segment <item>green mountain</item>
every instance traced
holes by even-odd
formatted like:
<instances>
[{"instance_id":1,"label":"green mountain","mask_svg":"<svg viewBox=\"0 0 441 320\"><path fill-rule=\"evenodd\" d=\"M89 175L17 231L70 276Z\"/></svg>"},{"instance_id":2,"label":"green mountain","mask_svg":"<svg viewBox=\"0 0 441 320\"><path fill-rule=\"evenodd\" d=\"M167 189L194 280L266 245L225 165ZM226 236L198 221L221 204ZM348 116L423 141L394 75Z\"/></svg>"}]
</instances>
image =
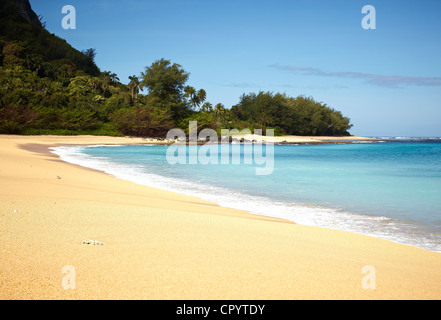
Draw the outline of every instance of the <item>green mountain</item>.
<instances>
[{"instance_id":1,"label":"green mountain","mask_svg":"<svg viewBox=\"0 0 441 320\"><path fill-rule=\"evenodd\" d=\"M76 70L81 70L90 75L97 76L100 72L92 58L72 47L64 40L47 31L32 8L28 0L0 0L0 64L15 64L20 63L31 69L35 68L44 63L55 62L59 65L68 65L72 67ZM44 68L41 65L38 72L44 72Z\"/></svg>"}]
</instances>

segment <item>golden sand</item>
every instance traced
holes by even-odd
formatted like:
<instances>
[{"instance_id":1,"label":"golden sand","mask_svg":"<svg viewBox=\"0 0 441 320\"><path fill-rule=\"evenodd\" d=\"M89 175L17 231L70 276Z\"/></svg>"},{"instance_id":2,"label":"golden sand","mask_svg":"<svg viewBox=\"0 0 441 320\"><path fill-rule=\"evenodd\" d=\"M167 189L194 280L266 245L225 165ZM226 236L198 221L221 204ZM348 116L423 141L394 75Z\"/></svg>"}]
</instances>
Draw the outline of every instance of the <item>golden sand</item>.
<instances>
[{"instance_id":1,"label":"golden sand","mask_svg":"<svg viewBox=\"0 0 441 320\"><path fill-rule=\"evenodd\" d=\"M222 207L195 197L186 196L143 186L115 178L100 172L65 163L47 152L49 145L152 143L141 139L97 137L13 136L0 136L0 299L272 299L441 299L441 254L358 234L305 226ZM103 245L81 244L85 240L95 240Z\"/></svg>"},{"instance_id":2,"label":"golden sand","mask_svg":"<svg viewBox=\"0 0 441 320\"><path fill-rule=\"evenodd\" d=\"M325 143L340 142L358 142L362 141L366 142L371 141L377 141L378 139L366 137L348 136L335 137L311 136L296 136L292 135L278 136L262 136L254 134L238 134L233 136L238 139L242 138L249 141L253 140L274 143L274 144L283 143L295 144L298 143L304 144L311 143L309 144L327 142Z\"/></svg>"}]
</instances>

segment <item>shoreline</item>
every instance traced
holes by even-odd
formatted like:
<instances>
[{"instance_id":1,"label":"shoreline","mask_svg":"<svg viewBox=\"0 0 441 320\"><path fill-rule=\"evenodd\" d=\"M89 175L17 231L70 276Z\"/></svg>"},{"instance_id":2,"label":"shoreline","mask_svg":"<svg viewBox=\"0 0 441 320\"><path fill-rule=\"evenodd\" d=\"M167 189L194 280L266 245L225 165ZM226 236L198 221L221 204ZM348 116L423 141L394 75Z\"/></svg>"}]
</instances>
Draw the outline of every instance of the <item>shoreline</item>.
<instances>
[{"instance_id":1,"label":"shoreline","mask_svg":"<svg viewBox=\"0 0 441 320\"><path fill-rule=\"evenodd\" d=\"M140 185L199 198L203 200L215 203L219 206L232 209L245 211L251 214L283 220L290 223L300 224L306 226L318 227L335 230L340 230L369 236L419 248L433 252L441 253L441 250L428 245L424 240L416 241L414 237L406 238L402 234L396 233L392 235L388 234L375 233L373 227L367 228L354 227L354 225L346 225L342 228L341 224L334 224L322 221L319 223L303 220L299 217L300 222L295 218L285 215L279 213L281 207L286 210L282 203L277 207L270 204L273 199L268 197L261 196L257 197L250 194L239 194L231 195L229 190L222 187L216 191L207 192L196 188L197 191L188 191L195 188L195 185L189 186L190 190L181 186L180 188L172 187L175 183L174 178L170 181L171 177L163 177L153 172L149 172L149 177L139 180L137 175L120 174L125 171L112 170L102 165L88 165L86 160L79 161L68 152L62 151L48 151L46 147L38 146L34 148L36 152L47 153L71 165L80 166L83 168L103 173L119 179L136 183ZM307 204L303 203L296 206L305 209L314 208L314 213L332 210L336 210L335 207L324 206L311 203ZM356 212L350 212L352 216L341 217L339 212L335 212L333 218L341 223L344 219L349 220L360 218L361 220L367 216ZM259 202L259 207L253 207L253 204ZM32 147L24 146L25 149L32 150ZM166 184L163 179L170 180ZM362 225L369 225L366 221ZM392 228L397 228L398 232L398 228L395 224ZM317 221L312 216L312 221ZM223 195L219 198L219 194Z\"/></svg>"},{"instance_id":2,"label":"shoreline","mask_svg":"<svg viewBox=\"0 0 441 320\"><path fill-rule=\"evenodd\" d=\"M48 150L50 146L109 144L153 144L132 138L29 136L0 136L0 197L3 204L0 210L2 225L0 252L4 258L0 263L0 298L5 299L283 299L440 299L441 256L437 253L402 244L349 232L302 226L279 219L257 215L234 209L225 208L201 199L134 184L94 170L64 162ZM64 276L60 270L66 265L73 265L78 273L76 290L64 290L60 284ZM375 266L378 276L376 290L362 289L362 268L367 265ZM104 245L99 247L81 245L86 238L102 241ZM37 152L46 149L46 153Z\"/></svg>"}]
</instances>

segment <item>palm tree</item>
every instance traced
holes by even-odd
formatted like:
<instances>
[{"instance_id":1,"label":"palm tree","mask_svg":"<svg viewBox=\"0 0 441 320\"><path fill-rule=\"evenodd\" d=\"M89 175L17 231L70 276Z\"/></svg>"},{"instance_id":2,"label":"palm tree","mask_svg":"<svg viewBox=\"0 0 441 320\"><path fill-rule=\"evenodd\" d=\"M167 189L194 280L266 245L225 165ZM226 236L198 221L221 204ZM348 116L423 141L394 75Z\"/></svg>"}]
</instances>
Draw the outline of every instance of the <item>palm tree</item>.
<instances>
[{"instance_id":1,"label":"palm tree","mask_svg":"<svg viewBox=\"0 0 441 320\"><path fill-rule=\"evenodd\" d=\"M219 103L214 107L214 114L215 120L218 126L222 126L224 124L228 117L228 113L229 111L225 108L223 104Z\"/></svg>"},{"instance_id":2,"label":"palm tree","mask_svg":"<svg viewBox=\"0 0 441 320\"><path fill-rule=\"evenodd\" d=\"M210 113L213 111L213 105L209 102L207 102L203 104L201 109L202 109L203 112Z\"/></svg>"},{"instance_id":3,"label":"palm tree","mask_svg":"<svg viewBox=\"0 0 441 320\"><path fill-rule=\"evenodd\" d=\"M185 94L186 97L189 98L190 103L193 105L193 109L195 109L199 107L206 99L206 91L203 89L198 90L200 91L196 91L196 89L190 86L186 86L184 90Z\"/></svg>"},{"instance_id":4,"label":"palm tree","mask_svg":"<svg viewBox=\"0 0 441 320\"><path fill-rule=\"evenodd\" d=\"M197 104L199 108L199 105L203 103L206 99L206 91L204 89L200 89L197 94L197 96L198 103Z\"/></svg>"},{"instance_id":5,"label":"palm tree","mask_svg":"<svg viewBox=\"0 0 441 320\"><path fill-rule=\"evenodd\" d=\"M129 89L131 90L132 96L132 100L136 101L139 92L140 84L139 78L134 75L135 76L129 76L130 81L131 80L128 85Z\"/></svg>"},{"instance_id":6,"label":"palm tree","mask_svg":"<svg viewBox=\"0 0 441 320\"><path fill-rule=\"evenodd\" d=\"M102 74L102 76L106 82L110 85L114 85L115 86L120 80L117 75L118 74L113 73L109 71L104 71Z\"/></svg>"},{"instance_id":7,"label":"palm tree","mask_svg":"<svg viewBox=\"0 0 441 320\"><path fill-rule=\"evenodd\" d=\"M117 85L117 84L120 80L117 75L118 74L112 73L111 72L110 77L111 84L115 85L113 86Z\"/></svg>"},{"instance_id":8,"label":"palm tree","mask_svg":"<svg viewBox=\"0 0 441 320\"><path fill-rule=\"evenodd\" d=\"M186 86L184 90L185 95L189 100L192 105L193 103L193 107L195 108L197 101L195 100L195 96L196 92L195 88L194 88L190 86Z\"/></svg>"}]
</instances>

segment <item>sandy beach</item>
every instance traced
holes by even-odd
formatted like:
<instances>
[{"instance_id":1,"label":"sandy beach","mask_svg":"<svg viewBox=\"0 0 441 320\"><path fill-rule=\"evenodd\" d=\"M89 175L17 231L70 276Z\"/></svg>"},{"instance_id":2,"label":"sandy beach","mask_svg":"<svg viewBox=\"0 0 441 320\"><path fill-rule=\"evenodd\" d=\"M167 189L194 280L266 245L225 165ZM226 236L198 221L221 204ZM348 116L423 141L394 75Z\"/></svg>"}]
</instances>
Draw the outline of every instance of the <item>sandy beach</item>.
<instances>
[{"instance_id":1,"label":"sandy beach","mask_svg":"<svg viewBox=\"0 0 441 320\"><path fill-rule=\"evenodd\" d=\"M197 198L151 188L115 178L104 173L65 163L49 152L50 146L100 144L132 144L155 143L144 139L82 136L22 136L0 135L0 299L144 299L148 300L177 299L374 299L441 299L441 254L413 247L354 233L304 226L283 220L256 215L223 207ZM83 244L83 240L95 240L103 245Z\"/></svg>"},{"instance_id":2,"label":"sandy beach","mask_svg":"<svg viewBox=\"0 0 441 320\"><path fill-rule=\"evenodd\" d=\"M244 139L250 141L254 140L265 143L270 143L279 144L283 143L290 144L310 144L333 143L339 143L362 142L373 142L378 141L378 139L367 137L348 136L336 137L307 136L295 136L291 135L279 136L262 136L254 134L238 134L233 136L237 139Z\"/></svg>"}]
</instances>

